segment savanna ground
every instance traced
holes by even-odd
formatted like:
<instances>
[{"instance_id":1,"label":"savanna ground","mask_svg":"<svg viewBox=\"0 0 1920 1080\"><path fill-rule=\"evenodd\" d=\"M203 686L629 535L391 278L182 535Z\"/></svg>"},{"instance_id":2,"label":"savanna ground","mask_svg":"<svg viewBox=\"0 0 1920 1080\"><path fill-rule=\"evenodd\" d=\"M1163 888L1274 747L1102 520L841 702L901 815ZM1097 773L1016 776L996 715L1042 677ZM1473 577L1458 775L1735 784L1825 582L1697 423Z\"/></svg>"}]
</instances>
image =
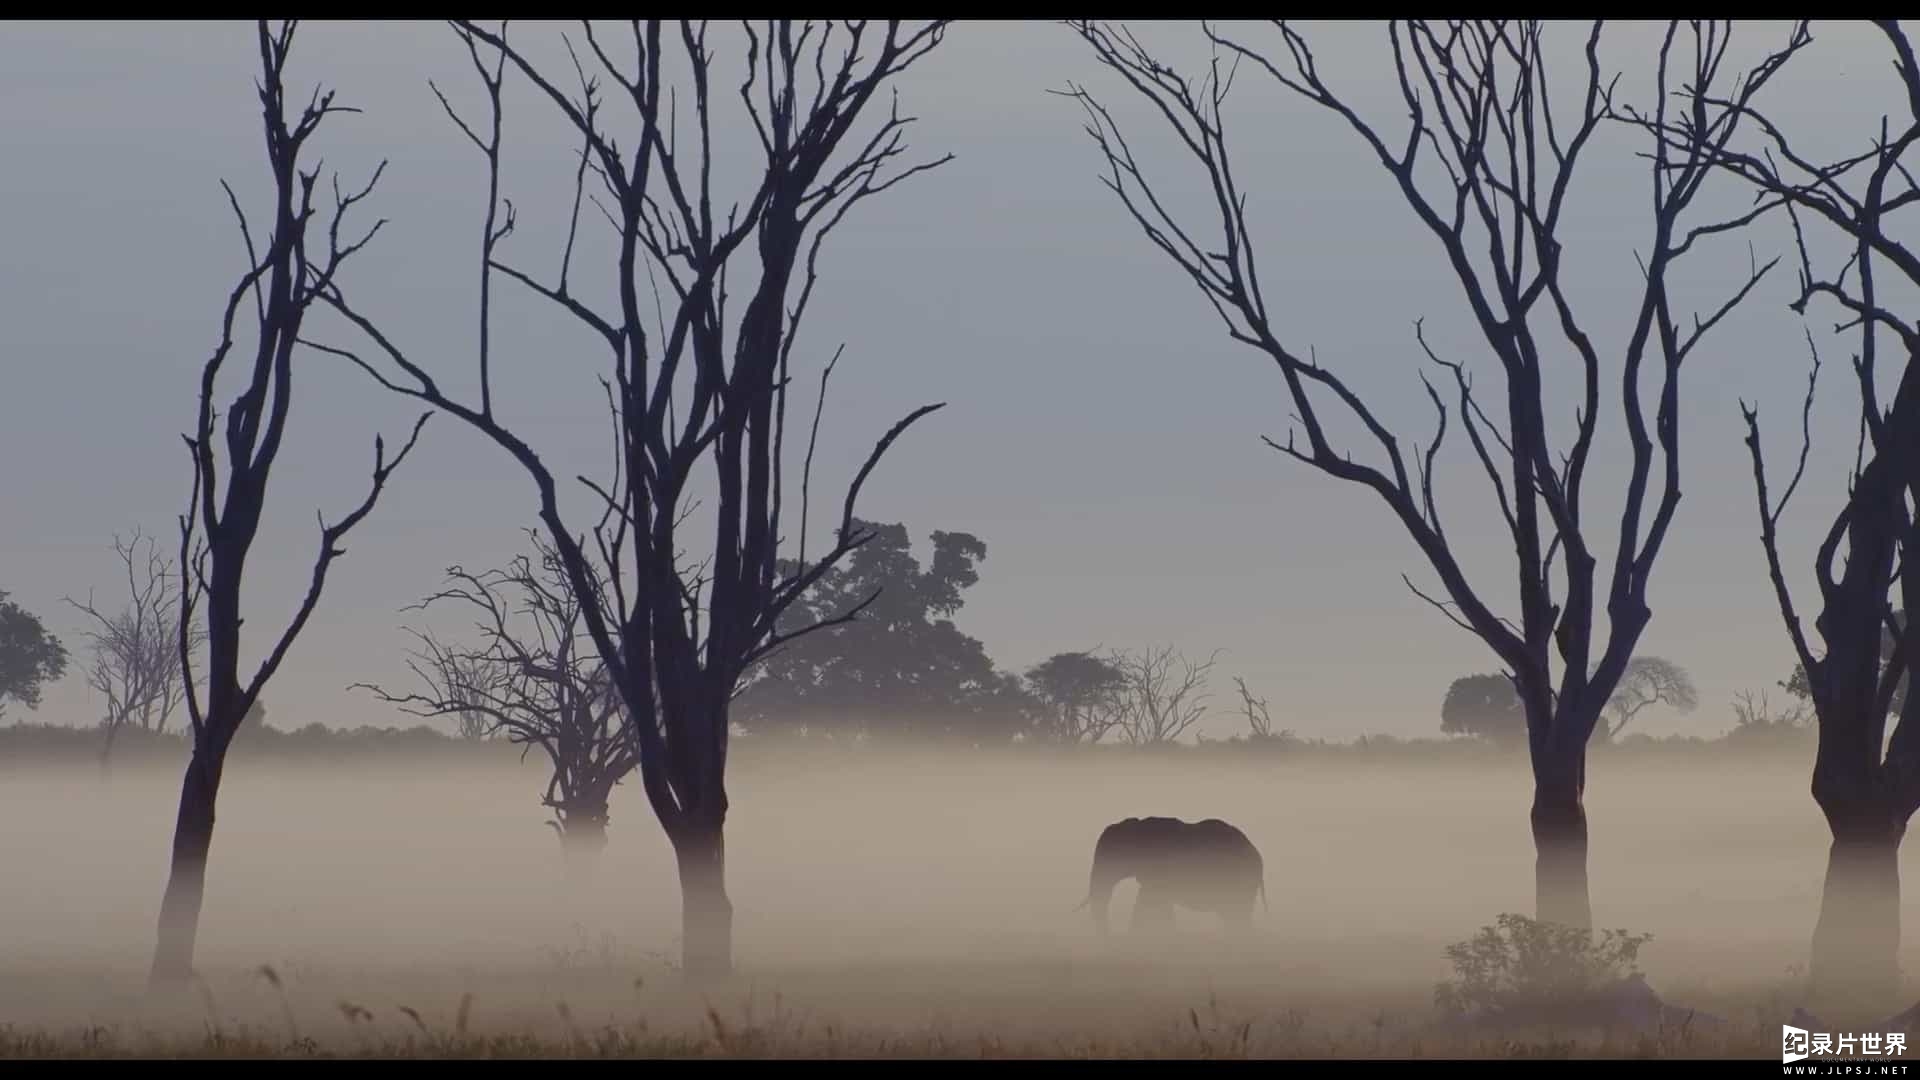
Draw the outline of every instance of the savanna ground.
<instances>
[{"instance_id":1,"label":"savanna ground","mask_svg":"<svg viewBox=\"0 0 1920 1080\"><path fill-rule=\"evenodd\" d=\"M537 797L546 779L541 761L232 762L224 785L198 954L202 981L188 998L155 1003L143 994L180 770L153 760L119 765L109 779L82 763L0 770L0 1055L185 1054L730 1054L756 1056L1771 1056L1794 1004L1824 867L1826 831L1808 795L1803 753L1595 756L1590 771L1593 903L1599 925L1653 933L1639 966L1666 1001L1726 1016L1732 1028L1719 1032L1470 1034L1440 1025L1432 987L1450 972L1442 950L1507 911L1532 911L1525 763L1486 755L1398 761L1360 755L1046 754L740 749L733 769L727 859L736 916L736 980L695 994L675 974L679 900L670 851L633 781L616 793L610 842L590 880L572 882ZM1266 855L1270 909L1253 944L1228 944L1208 918L1181 912L1178 955L1097 943L1080 902L1094 839L1108 821L1151 813L1238 823Z\"/></svg>"}]
</instances>

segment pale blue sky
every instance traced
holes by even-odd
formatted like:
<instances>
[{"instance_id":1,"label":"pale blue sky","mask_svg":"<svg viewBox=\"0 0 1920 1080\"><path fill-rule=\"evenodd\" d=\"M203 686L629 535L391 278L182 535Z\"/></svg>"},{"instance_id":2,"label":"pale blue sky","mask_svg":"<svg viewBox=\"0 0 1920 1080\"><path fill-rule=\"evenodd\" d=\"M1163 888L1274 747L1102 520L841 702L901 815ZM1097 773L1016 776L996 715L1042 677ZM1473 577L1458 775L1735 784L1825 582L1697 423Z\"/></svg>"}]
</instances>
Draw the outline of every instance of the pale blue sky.
<instances>
[{"instance_id":1,"label":"pale blue sky","mask_svg":"<svg viewBox=\"0 0 1920 1080\"><path fill-rule=\"evenodd\" d=\"M1438 700L1455 675L1496 668L1491 653L1408 594L1399 577L1433 578L1378 499L1264 449L1260 434L1284 435L1290 408L1272 365L1227 340L1212 313L1096 181L1097 159L1074 105L1045 91L1079 80L1114 105L1174 200L1194 196L1195 174L1070 31L1049 22L966 22L898 87L918 151L957 159L861 208L837 236L801 348L803 386L843 340L817 473L836 492L874 437L915 404L950 402L899 444L867 487L862 516L981 535L990 552L959 622L1014 671L1063 649L1172 643L1198 655L1222 648L1216 702L1226 712L1235 673L1273 701L1276 724L1313 736L1436 733ZM244 259L218 180L257 207L264 192L251 23L9 23L0 37L0 370L0 584L79 646L60 596L112 581L111 532L139 525L172 541L190 477L181 439L220 305ZM1347 373L1409 437L1431 432L1411 323L1422 315L1438 348L1480 364L1455 283L1377 166L1349 132L1243 72L1233 116L1270 296L1293 340ZM439 111L426 79L471 103L475 83L463 49L439 23L309 23L298 36L292 78L302 95L319 78L366 113L329 120L317 153L351 180L390 158L372 209L392 222L351 272L349 289L440 372L470 370L475 238L485 192L475 154ZM1641 646L1691 667L1702 695L1698 715L1644 720L1647 730L1724 729L1733 692L1768 686L1791 666L1763 569L1736 395L1760 399L1784 468L1806 360L1787 265L1693 357L1684 382L1684 502L1652 590L1653 623ZM412 722L344 687L404 677L399 607L433 588L448 563L487 567L512 554L535 509L531 484L492 445L442 416L336 567L320 611L266 696L275 725ZM312 562L315 508L336 516L361 495L375 430L399 434L411 410L328 357L304 356L297 412L248 587L249 629L278 631ZM565 473L602 467L607 445L595 356L572 326L503 282L497 362L514 421ZM1617 343L1638 287L1632 246L1645 244L1647 178L1624 131L1599 143L1567 227L1575 283L1603 344ZM1816 43L1770 95L1775 112L1823 152L1858 148L1878 124L1854 102L1892 99L1887 51L1868 27L1816 24ZM524 217L507 253L543 273L555 262L572 141L522 83L509 86L506 183ZM1311 26L1326 74L1391 131L1405 121L1383 72L1384 25ZM1457 453L1449 465L1450 527L1490 595L1504 600L1511 557L1482 528L1478 473ZM1853 437L1841 380L1828 382L1806 509L1829 513ZM1656 27L1610 29L1602 61L1626 70L1620 93L1645 102ZM1683 276L1695 301L1738 283L1747 251L1736 245L1704 250ZM88 722L95 710L77 674L49 692L40 719ZM1197 58L1198 27L1163 22L1146 35L1177 59ZM1740 60L1783 40L1782 23L1740 25ZM1795 517L1788 552L1801 581L1819 520ZM1603 468L1594 516L1611 517L1618 468ZM1782 230L1754 230L1762 259L1785 248ZM524 24L521 37L555 39L560 27Z\"/></svg>"}]
</instances>

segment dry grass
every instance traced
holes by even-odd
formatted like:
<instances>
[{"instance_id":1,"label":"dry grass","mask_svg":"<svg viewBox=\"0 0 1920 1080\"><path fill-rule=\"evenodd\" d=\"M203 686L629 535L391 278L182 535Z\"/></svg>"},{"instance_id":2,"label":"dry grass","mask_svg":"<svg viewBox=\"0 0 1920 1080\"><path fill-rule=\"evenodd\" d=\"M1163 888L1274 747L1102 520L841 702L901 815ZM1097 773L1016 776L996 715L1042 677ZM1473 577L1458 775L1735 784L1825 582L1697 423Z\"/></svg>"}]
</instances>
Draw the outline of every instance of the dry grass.
<instances>
[{"instance_id":1,"label":"dry grass","mask_svg":"<svg viewBox=\"0 0 1920 1080\"><path fill-rule=\"evenodd\" d=\"M1479 1032L1450 1027L1417 993L1333 987L1323 993L1262 987L1252 971L1150 963L1138 957L1079 964L1056 961L933 970L903 966L773 974L696 994L682 989L670 971L649 967L650 979L627 964L487 973L461 983L411 976L311 972L288 977L268 968L197 984L188 1001L123 1003L116 1020L51 1026L0 1025L0 1057L487 1058L1175 1058L1179 1059L1766 1058L1776 1053L1782 986L1703 996L1690 1002L1733 1020L1724 1030L1679 1023L1657 1032L1583 1030Z\"/></svg>"}]
</instances>

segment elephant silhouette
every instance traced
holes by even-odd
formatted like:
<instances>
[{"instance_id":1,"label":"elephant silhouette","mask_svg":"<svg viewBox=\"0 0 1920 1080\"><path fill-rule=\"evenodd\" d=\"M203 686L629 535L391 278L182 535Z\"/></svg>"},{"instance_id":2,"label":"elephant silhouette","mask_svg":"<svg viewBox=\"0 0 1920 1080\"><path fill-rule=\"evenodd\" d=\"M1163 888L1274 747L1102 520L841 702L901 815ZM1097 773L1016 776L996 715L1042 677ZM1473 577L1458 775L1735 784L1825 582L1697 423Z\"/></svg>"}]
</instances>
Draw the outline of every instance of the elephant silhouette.
<instances>
[{"instance_id":1,"label":"elephant silhouette","mask_svg":"<svg viewBox=\"0 0 1920 1080\"><path fill-rule=\"evenodd\" d=\"M1109 933L1108 913L1113 890L1122 879L1135 878L1139 887L1130 924L1133 933L1170 931L1174 906L1219 915L1228 931L1250 933L1255 895L1266 911L1263 858L1242 831L1219 818L1192 823L1169 817L1128 818L1104 828L1096 844L1087 897L1076 909L1091 906L1096 929L1103 937Z\"/></svg>"}]
</instances>

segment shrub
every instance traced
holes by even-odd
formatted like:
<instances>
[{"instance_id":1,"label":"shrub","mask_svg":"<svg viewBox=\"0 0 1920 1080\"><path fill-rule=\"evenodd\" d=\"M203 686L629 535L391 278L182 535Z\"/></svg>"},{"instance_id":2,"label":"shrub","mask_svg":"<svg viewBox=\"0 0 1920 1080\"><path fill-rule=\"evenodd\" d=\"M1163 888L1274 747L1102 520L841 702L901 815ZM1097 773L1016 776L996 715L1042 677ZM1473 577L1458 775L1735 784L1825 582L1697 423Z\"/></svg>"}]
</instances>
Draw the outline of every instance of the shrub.
<instances>
[{"instance_id":1,"label":"shrub","mask_svg":"<svg viewBox=\"0 0 1920 1080\"><path fill-rule=\"evenodd\" d=\"M1445 951L1455 970L1455 979L1436 985L1435 1002L1445 1012L1458 1014L1473 1011L1494 1015L1512 1012L1521 1007L1572 1004L1598 996L1637 972L1637 952L1653 935L1634 935L1622 930L1594 931L1533 920L1516 914L1500 914L1496 926L1484 926L1475 937L1448 947Z\"/></svg>"}]
</instances>

